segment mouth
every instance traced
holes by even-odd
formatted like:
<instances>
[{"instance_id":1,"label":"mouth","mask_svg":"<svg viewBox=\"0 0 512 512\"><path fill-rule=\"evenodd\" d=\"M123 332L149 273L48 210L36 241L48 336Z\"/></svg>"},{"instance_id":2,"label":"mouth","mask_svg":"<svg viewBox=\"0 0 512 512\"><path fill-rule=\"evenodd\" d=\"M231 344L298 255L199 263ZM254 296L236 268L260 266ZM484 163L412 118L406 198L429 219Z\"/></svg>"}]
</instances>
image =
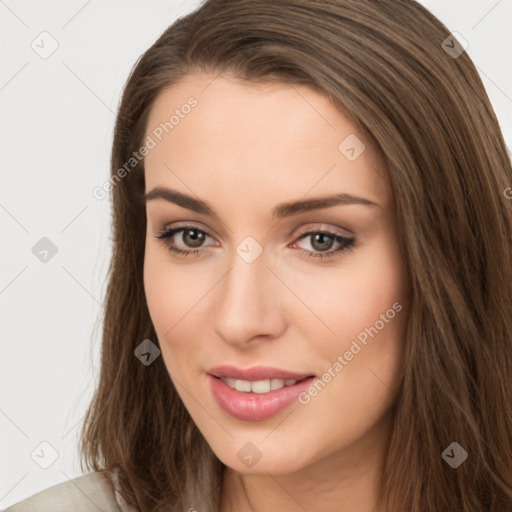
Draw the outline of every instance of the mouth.
<instances>
[{"instance_id":1,"label":"mouth","mask_svg":"<svg viewBox=\"0 0 512 512\"><path fill-rule=\"evenodd\" d=\"M315 379L314 375L267 367L257 367L245 369L224 365L226 366L212 368L208 373L212 393L219 406L228 414L237 419L248 421L260 421L276 415L292 404L297 398Z\"/></svg>"}]
</instances>

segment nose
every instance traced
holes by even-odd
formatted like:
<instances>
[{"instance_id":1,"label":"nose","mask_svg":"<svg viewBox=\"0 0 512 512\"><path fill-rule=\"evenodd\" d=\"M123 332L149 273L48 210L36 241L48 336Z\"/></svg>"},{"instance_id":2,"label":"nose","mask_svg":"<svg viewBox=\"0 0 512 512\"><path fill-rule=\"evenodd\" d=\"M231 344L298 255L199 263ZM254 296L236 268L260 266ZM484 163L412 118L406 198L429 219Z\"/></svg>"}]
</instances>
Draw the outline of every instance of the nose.
<instances>
[{"instance_id":1,"label":"nose","mask_svg":"<svg viewBox=\"0 0 512 512\"><path fill-rule=\"evenodd\" d=\"M285 290L282 284L268 267L264 252L254 261L250 264L235 252L231 262L230 269L217 287L218 300L214 313L214 327L217 335L227 343L238 348L253 346L257 339L273 339L279 337L285 327L284 312L282 308Z\"/></svg>"}]
</instances>

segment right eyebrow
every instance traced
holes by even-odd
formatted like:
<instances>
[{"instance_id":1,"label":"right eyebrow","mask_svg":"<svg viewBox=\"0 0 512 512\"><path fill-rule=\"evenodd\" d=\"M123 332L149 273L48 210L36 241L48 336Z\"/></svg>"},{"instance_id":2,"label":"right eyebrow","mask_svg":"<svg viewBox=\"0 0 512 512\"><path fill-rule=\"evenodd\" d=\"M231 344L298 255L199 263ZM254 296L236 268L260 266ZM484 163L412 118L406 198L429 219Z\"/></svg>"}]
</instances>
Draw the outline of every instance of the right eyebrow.
<instances>
[{"instance_id":1,"label":"right eyebrow","mask_svg":"<svg viewBox=\"0 0 512 512\"><path fill-rule=\"evenodd\" d=\"M144 194L143 199L145 203L152 200L161 199L173 203L177 205L194 211L198 213L213 217L220 220L218 216L206 202L175 190L163 187L155 187L149 192Z\"/></svg>"}]
</instances>

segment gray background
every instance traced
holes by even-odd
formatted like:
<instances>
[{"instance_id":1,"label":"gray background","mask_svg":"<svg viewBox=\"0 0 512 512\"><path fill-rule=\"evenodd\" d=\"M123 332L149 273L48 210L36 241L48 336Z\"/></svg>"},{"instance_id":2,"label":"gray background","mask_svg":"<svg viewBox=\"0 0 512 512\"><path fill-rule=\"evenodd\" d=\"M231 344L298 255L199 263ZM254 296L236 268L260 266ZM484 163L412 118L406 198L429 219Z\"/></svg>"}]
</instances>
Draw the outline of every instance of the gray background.
<instances>
[{"instance_id":1,"label":"gray background","mask_svg":"<svg viewBox=\"0 0 512 512\"><path fill-rule=\"evenodd\" d=\"M108 198L97 200L91 192L108 178L110 149L115 113L125 79L136 60L177 17L194 9L199 1L120 1L106 0L30 1L0 0L2 74L0 78L2 186L0 196L0 215L3 239L0 284L2 352L0 374L2 379L0 412L2 476L0 483L0 508L4 508L38 491L81 474L78 463L77 440L80 425L97 378L101 314L110 249L110 207ZM468 53L478 67L501 124L509 149L512 145L512 2L508 0L423 0L423 4L469 43ZM48 54L57 43L56 52Z\"/></svg>"}]
</instances>

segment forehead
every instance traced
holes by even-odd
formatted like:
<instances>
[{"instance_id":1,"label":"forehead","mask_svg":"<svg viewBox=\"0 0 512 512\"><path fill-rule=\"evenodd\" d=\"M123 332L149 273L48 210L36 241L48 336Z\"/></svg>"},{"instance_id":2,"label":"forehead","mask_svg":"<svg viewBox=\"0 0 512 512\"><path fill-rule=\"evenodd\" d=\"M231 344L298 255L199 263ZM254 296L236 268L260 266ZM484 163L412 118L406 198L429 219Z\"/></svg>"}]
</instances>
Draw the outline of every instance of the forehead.
<instances>
[{"instance_id":1,"label":"forehead","mask_svg":"<svg viewBox=\"0 0 512 512\"><path fill-rule=\"evenodd\" d=\"M179 185L180 180L194 191L226 189L242 194L262 189L261 185L283 192L289 189L291 196L315 195L340 190L366 196L383 203L390 192L383 167L372 145L350 120L336 108L326 96L308 87L281 83L255 83L232 78L224 75L192 74L173 86L162 91L153 104L146 127L146 136L154 140L155 146L145 158L146 188L158 185Z\"/></svg>"}]
</instances>

